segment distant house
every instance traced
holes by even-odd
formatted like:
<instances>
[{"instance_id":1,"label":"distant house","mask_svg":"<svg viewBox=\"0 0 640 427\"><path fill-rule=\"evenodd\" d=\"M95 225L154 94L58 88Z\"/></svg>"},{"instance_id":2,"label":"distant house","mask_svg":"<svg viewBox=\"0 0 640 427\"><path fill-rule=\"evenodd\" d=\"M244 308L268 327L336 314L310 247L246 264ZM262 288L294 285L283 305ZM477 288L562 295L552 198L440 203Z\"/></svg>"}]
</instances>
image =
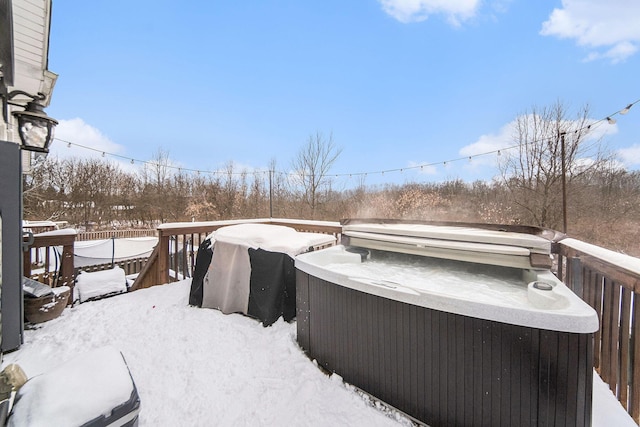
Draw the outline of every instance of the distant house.
<instances>
[{"instance_id":1,"label":"distant house","mask_svg":"<svg viewBox=\"0 0 640 427\"><path fill-rule=\"evenodd\" d=\"M22 342L23 320L23 308L21 278L22 274L22 233L21 224L22 218L21 171L26 171L30 166L30 152L20 150L16 118L11 114L15 111L22 111L31 98L21 92L35 95L41 93L45 97L39 103L46 107L50 102L57 75L48 70L48 58L52 0L0 0L0 97L3 101L0 123L0 183L0 230L0 339L2 352L18 348Z\"/></svg>"}]
</instances>

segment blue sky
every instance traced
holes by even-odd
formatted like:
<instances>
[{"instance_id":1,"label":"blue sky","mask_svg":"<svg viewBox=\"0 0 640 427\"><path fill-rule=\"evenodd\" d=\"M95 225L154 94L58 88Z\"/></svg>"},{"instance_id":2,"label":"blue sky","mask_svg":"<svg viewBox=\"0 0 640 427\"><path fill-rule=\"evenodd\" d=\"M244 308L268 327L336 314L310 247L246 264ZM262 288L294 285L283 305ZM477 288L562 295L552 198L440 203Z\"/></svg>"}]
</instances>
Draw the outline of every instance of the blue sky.
<instances>
[{"instance_id":1,"label":"blue sky","mask_svg":"<svg viewBox=\"0 0 640 427\"><path fill-rule=\"evenodd\" d=\"M515 118L534 107L547 107L560 100L573 113L588 103L593 120L601 120L640 99L640 2L633 0L566 0L562 1L486 0L363 0L346 2L337 0L155 1L54 1L50 40L49 69L59 75L48 114L60 121L56 136L74 145L55 140L52 155L101 156L101 152L130 168L130 160L150 160L159 148L167 152L176 166L211 172L231 163L250 171L265 169L273 159L280 171L289 171L294 157L312 134L331 135L342 152L331 171L345 187L361 173L366 173L365 184L487 179L497 174L494 155L474 156L513 145L510 127ZM616 115L617 124L600 126L598 131L628 169L640 169L640 103L626 115ZM406 170L425 163L432 166ZM450 161L471 156L472 160Z\"/></svg>"}]
</instances>

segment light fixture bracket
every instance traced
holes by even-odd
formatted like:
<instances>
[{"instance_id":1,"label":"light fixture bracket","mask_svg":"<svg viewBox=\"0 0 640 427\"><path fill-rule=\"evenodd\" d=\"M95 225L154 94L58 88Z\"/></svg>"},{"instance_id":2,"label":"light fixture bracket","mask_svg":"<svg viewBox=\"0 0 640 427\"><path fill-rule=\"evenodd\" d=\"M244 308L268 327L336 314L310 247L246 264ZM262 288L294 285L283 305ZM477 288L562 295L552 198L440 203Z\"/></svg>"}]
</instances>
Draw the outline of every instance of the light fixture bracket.
<instances>
[{"instance_id":1,"label":"light fixture bracket","mask_svg":"<svg viewBox=\"0 0 640 427\"><path fill-rule=\"evenodd\" d=\"M40 103L46 99L46 95L38 92L35 96L21 90L8 91L1 76L0 79L0 96L2 100L3 119L5 124L9 123L8 105L12 105L24 108L24 111L17 111L12 113L18 119L18 126L21 143L22 148L29 151L48 153L48 148L53 139L55 126L59 123L56 120L48 116L44 111L44 106ZM23 96L31 99L26 106L12 101L17 96Z\"/></svg>"}]
</instances>

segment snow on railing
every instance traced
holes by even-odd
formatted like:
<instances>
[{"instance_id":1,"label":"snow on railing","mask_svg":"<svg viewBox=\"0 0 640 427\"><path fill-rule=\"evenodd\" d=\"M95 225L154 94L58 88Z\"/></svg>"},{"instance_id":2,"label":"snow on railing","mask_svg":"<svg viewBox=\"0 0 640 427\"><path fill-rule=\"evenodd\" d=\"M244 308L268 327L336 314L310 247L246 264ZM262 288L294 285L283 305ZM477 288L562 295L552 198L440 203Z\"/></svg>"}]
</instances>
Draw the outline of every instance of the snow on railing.
<instances>
[{"instance_id":1,"label":"snow on railing","mask_svg":"<svg viewBox=\"0 0 640 427\"><path fill-rule=\"evenodd\" d=\"M640 300L637 295L640 290L640 259L615 252L568 237L558 243L559 269L559 277L578 295L594 308L600 321L600 328L594 335L594 367L624 407L636 422L640 422L640 338L635 338L640 332Z\"/></svg>"},{"instance_id":2,"label":"snow on railing","mask_svg":"<svg viewBox=\"0 0 640 427\"><path fill-rule=\"evenodd\" d=\"M129 230L113 230L91 231L78 233L76 241L97 240L101 240L113 238L127 238L150 237L156 237L156 229L131 229Z\"/></svg>"},{"instance_id":3,"label":"snow on railing","mask_svg":"<svg viewBox=\"0 0 640 427\"><path fill-rule=\"evenodd\" d=\"M209 234L218 229L225 226L250 223L280 225L292 227L298 231L323 233L333 235L339 241L342 228L339 222L268 218L260 219L244 219L200 222L166 223L158 226L159 243L147 264L134 283L134 289L139 289L175 281L180 277L192 277L195 266L197 250Z\"/></svg>"}]
</instances>

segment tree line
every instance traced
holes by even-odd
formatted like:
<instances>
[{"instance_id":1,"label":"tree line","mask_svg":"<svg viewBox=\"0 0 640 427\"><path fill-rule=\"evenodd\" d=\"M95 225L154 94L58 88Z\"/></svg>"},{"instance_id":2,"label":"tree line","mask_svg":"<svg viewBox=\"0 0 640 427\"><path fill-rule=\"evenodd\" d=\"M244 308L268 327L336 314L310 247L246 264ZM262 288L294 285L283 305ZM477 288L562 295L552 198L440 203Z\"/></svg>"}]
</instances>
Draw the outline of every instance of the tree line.
<instances>
[{"instance_id":1,"label":"tree line","mask_svg":"<svg viewBox=\"0 0 640 427\"><path fill-rule=\"evenodd\" d=\"M162 176L122 170L118 165L104 159L48 158L25 181L24 211L26 219L65 220L73 227L89 230L120 228L152 228L163 222L202 221L228 219L270 217L335 220L352 217L395 218L536 225L560 230L562 221L561 190L559 184L531 195L529 205L514 188L516 183L495 179L491 182L479 181L471 183L455 180L438 183L413 183L364 186L339 191L328 186L315 194L316 204L312 207L309 202L310 195L279 174L273 174L270 186L268 173L253 174L237 170L230 163L224 175L197 175L178 172ZM640 172L615 169L598 171L571 180L568 190L569 235L614 249L640 255L638 243L634 236L640 235ZM537 202L544 197L554 199L545 207Z\"/></svg>"}]
</instances>

